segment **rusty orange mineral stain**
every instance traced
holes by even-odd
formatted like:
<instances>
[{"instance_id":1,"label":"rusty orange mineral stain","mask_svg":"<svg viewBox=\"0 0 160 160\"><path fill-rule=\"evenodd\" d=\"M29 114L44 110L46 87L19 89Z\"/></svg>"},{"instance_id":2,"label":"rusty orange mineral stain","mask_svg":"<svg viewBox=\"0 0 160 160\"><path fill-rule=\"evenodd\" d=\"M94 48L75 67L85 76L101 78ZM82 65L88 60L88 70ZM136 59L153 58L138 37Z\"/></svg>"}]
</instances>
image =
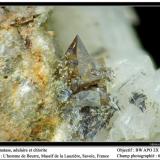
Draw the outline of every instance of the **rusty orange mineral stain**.
<instances>
[{"instance_id":1,"label":"rusty orange mineral stain","mask_svg":"<svg viewBox=\"0 0 160 160\"><path fill-rule=\"evenodd\" d=\"M22 127L19 127L14 124L14 123L6 114L0 113L0 116L4 121L0 122L0 128L3 128L3 131L2 129L4 136L5 134L5 140L8 141L14 141L12 140L21 141L26 141L26 137L27 138L23 133L24 131ZM5 126L3 122L5 121L5 122Z\"/></svg>"},{"instance_id":2,"label":"rusty orange mineral stain","mask_svg":"<svg viewBox=\"0 0 160 160\"><path fill-rule=\"evenodd\" d=\"M53 117L46 117L41 120L34 125L36 126L32 129L31 134L31 135L35 137L39 137L39 134L43 132L46 128L51 129L55 129L58 125L60 121L59 117L55 116Z\"/></svg>"},{"instance_id":3,"label":"rusty orange mineral stain","mask_svg":"<svg viewBox=\"0 0 160 160\"><path fill-rule=\"evenodd\" d=\"M30 57L32 61L32 66L29 67L31 67L30 71L31 69L31 76L33 77L33 81L39 85L42 90L45 90L48 80L47 73L45 73L45 71L43 69L44 64L42 54L43 53L39 50L35 50L37 51L32 52L30 56Z\"/></svg>"}]
</instances>

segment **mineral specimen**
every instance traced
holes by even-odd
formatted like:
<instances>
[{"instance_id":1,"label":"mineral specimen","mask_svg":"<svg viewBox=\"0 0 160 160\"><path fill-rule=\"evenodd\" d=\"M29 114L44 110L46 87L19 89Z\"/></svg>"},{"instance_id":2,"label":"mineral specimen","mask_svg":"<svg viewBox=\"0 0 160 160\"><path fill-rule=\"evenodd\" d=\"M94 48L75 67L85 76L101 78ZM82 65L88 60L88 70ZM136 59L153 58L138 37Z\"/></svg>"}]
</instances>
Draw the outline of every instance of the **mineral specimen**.
<instances>
[{"instance_id":1,"label":"mineral specimen","mask_svg":"<svg viewBox=\"0 0 160 160\"><path fill-rule=\"evenodd\" d=\"M99 59L94 59L89 55L78 35L76 37L61 60L55 54L55 49L53 44L51 31L46 30L47 20L46 18L50 11L48 7L46 12L40 7L25 7L27 14L21 14L21 7L1 7L1 10L0 51L1 68L0 73L0 93L1 107L0 116L4 119L0 123L0 140L5 141L56 141L57 131L66 121L69 128L70 135L66 133L67 141L85 141L93 138L99 130L107 125L115 110L116 109L109 105L109 99L107 89L107 79L111 79L110 75L105 65L97 62L103 61Z\"/></svg>"},{"instance_id":2,"label":"mineral specimen","mask_svg":"<svg viewBox=\"0 0 160 160\"><path fill-rule=\"evenodd\" d=\"M0 122L0 141L32 141L43 140L47 141L54 135L54 131L56 127L59 122L59 118L54 112L55 105L52 99L52 92L54 92L51 86L52 76L52 67L54 63L54 53L55 51L54 46L44 27L46 20L47 19L43 16L48 14L50 8L46 8L45 13L42 6L38 8L34 7L24 7L22 10L22 7L10 7L6 6L0 8L1 12L0 17L0 67L1 65L0 74L0 117L3 119Z\"/></svg>"},{"instance_id":3,"label":"mineral specimen","mask_svg":"<svg viewBox=\"0 0 160 160\"><path fill-rule=\"evenodd\" d=\"M95 7L91 6L83 7L84 6L76 7L71 6L65 7L61 6L56 8L52 16L55 25L52 25L58 33L57 38L58 43L62 45L61 49L64 51L74 34L79 33L89 51L91 56L96 57L97 55L103 54L107 67L110 67L114 74L114 80L112 84L107 87L107 89L111 95L110 102L115 108L120 107L120 111L114 113L113 117L111 118L108 127L111 129L103 129L97 133L93 140L94 141L160 141L160 122L159 124L160 116L160 97L159 82L160 78L159 70L156 70L152 61L147 52L142 47L133 27L134 25L140 22L133 9L134 8L122 7ZM62 132L64 125L63 125L62 129L58 129L62 136L57 140L66 139ZM136 92L139 98L134 97ZM104 53L98 52L96 51L101 51ZM103 48L103 51L100 49Z\"/></svg>"},{"instance_id":4,"label":"mineral specimen","mask_svg":"<svg viewBox=\"0 0 160 160\"><path fill-rule=\"evenodd\" d=\"M92 139L96 134L99 130L107 125L115 110L110 104L109 97L107 91L107 68L102 64L98 64L97 61L92 58L88 53L78 35L77 35L66 52L64 57L62 61L58 66L55 72L55 78L61 85L57 89L57 82L55 83L56 91L56 97L58 97L59 105L61 107L59 112L62 112L61 117L66 121L68 121L68 127L70 127L70 132L68 140L72 140L81 141Z\"/></svg>"},{"instance_id":5,"label":"mineral specimen","mask_svg":"<svg viewBox=\"0 0 160 160\"><path fill-rule=\"evenodd\" d=\"M132 8L124 7L79 7L61 6L51 7L21 6L4 6L0 8L0 115L1 119L0 124L0 141L155 141L160 140L160 89L159 82L160 78L159 70L155 70L152 60L142 48L134 31L132 25L138 23L138 19ZM70 45L67 50L67 47L71 40L77 34L78 34ZM84 40L84 45L79 37Z\"/></svg>"}]
</instances>

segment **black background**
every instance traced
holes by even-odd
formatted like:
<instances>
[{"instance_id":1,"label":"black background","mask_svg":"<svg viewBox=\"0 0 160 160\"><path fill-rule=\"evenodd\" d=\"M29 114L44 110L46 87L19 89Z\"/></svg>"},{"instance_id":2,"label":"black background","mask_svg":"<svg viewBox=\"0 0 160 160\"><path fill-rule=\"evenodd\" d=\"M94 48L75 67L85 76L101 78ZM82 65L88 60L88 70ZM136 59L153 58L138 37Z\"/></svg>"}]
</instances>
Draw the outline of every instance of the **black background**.
<instances>
[{"instance_id":1,"label":"black background","mask_svg":"<svg viewBox=\"0 0 160 160\"><path fill-rule=\"evenodd\" d=\"M156 67L159 68L160 66L160 21L160 6L158 7L135 7L135 9L137 13L140 20L140 24L135 26L135 28L143 46L149 53L152 57L156 64Z\"/></svg>"}]
</instances>

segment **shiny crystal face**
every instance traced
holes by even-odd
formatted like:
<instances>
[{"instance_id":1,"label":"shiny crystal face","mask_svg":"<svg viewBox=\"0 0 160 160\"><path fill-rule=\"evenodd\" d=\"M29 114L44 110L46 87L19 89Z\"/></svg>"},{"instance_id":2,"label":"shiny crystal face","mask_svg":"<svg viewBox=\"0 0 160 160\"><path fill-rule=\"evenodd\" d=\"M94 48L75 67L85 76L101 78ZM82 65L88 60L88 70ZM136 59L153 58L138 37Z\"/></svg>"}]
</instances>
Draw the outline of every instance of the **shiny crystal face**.
<instances>
[{"instance_id":1,"label":"shiny crystal face","mask_svg":"<svg viewBox=\"0 0 160 160\"><path fill-rule=\"evenodd\" d=\"M69 122L70 127L71 131L71 135L70 140L81 140L92 139L97 133L101 128L105 127L109 120L112 116L115 110L116 109L110 106L110 100L109 95L107 92L107 81L108 73L106 68L104 64L99 62L103 62L94 59L89 55L82 42L78 35L77 35L71 44L66 52L64 57L57 68L55 76L57 80L61 80L61 84L57 91L57 99L62 105L61 111L63 110L61 115L62 119Z\"/></svg>"}]
</instances>

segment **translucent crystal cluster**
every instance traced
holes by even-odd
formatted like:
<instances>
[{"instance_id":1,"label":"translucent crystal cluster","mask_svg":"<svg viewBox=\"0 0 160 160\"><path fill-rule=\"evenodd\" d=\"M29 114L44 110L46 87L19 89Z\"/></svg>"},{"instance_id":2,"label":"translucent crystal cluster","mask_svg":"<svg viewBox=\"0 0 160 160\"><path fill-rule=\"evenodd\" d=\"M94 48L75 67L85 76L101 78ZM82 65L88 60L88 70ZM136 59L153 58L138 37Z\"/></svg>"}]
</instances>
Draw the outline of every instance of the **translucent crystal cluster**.
<instances>
[{"instance_id":1,"label":"translucent crystal cluster","mask_svg":"<svg viewBox=\"0 0 160 160\"><path fill-rule=\"evenodd\" d=\"M98 63L98 60L94 59L89 55L82 42L78 35L77 35L67 50L63 59L59 64L55 73L55 78L59 84L61 80L61 84L57 89L57 82L55 83L56 89L56 96L59 103L61 107L59 112L62 112L61 116L63 120L68 121L67 125L70 129L69 130L70 134L69 134L67 139L71 141L82 141L92 139L97 133L101 128L105 128L116 109L110 105L109 93L107 91L107 83L108 79L107 77L111 78L107 71L106 65L102 63Z\"/></svg>"},{"instance_id":2,"label":"translucent crystal cluster","mask_svg":"<svg viewBox=\"0 0 160 160\"><path fill-rule=\"evenodd\" d=\"M63 6L55 9L55 12L52 16L56 22L55 29L59 34L57 39L59 43L63 44L61 50L65 49L73 35L79 33L84 40L85 44L93 57L97 57L102 56L106 64L107 68L111 68L112 73L114 73L114 81L107 87L108 91L111 95L110 100L110 104L116 108L120 108L114 114L109 123L108 128L101 129L92 140L97 141L159 141L160 137L159 113L160 109L159 93L159 70L156 70L152 61L148 54L141 46L134 31L133 26L139 22L138 18L132 8L124 7L85 7L68 7L66 10ZM65 135L58 139L65 139ZM72 20L68 20L70 16L72 16ZM63 26L65 20L65 29ZM83 22L79 19L83 19ZM64 15L62 15L62 10Z\"/></svg>"}]
</instances>

